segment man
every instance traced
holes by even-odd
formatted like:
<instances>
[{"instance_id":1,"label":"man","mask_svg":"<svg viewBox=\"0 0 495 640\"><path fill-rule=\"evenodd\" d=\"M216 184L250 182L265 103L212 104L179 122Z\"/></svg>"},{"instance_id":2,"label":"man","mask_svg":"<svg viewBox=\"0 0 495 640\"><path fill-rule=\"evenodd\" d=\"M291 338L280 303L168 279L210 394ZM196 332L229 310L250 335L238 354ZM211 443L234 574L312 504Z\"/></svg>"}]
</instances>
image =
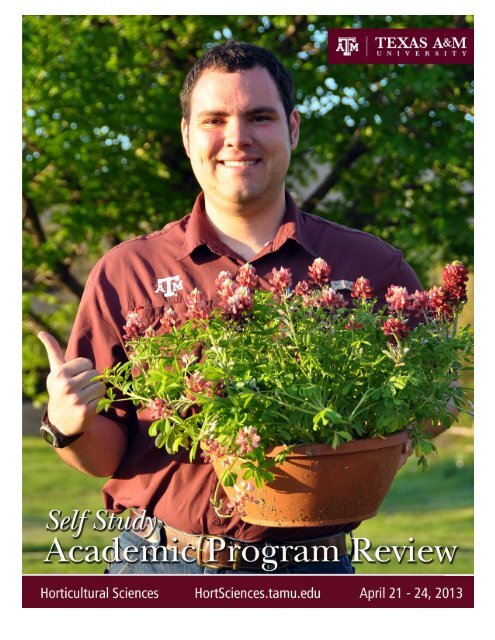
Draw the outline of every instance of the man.
<instances>
[{"instance_id":1,"label":"man","mask_svg":"<svg viewBox=\"0 0 495 640\"><path fill-rule=\"evenodd\" d=\"M133 408L117 408L108 416L96 415L96 404L105 392L104 385L90 380L105 367L127 360L124 333L127 314L136 310L143 325L157 327L165 309L170 306L184 318L185 296L197 287L215 304L215 280L220 270L235 273L247 260L255 267L262 287L268 288L267 277L274 267L290 267L295 281L303 280L312 261L319 256L332 265L333 286L348 296L350 282L363 275L370 279L381 301L391 282L413 291L421 286L400 252L374 237L300 212L283 186L292 153L298 142L300 120L294 101L291 77L270 52L251 45L232 42L211 49L192 67L181 94L183 143L202 191L189 215L158 232L123 243L106 254L93 269L87 283L65 357L53 337L40 333L50 358L51 371L47 383L50 397L44 429L62 459L80 471L99 476L111 476L103 490L106 508L119 513L129 508L157 519L158 527L121 535L121 545L162 546L197 550L180 562L114 562L109 572L201 573L219 571L263 571L258 563L235 566L221 553L212 564L209 548L218 538L230 544L329 546L338 550L336 561L281 564L280 573L353 573L344 538L358 523L331 527L267 528L244 523L237 517L220 520L209 503L217 481L211 466L199 458L191 464L187 450L172 456L156 448L147 431L152 418L148 410L137 416Z\"/></svg>"}]
</instances>

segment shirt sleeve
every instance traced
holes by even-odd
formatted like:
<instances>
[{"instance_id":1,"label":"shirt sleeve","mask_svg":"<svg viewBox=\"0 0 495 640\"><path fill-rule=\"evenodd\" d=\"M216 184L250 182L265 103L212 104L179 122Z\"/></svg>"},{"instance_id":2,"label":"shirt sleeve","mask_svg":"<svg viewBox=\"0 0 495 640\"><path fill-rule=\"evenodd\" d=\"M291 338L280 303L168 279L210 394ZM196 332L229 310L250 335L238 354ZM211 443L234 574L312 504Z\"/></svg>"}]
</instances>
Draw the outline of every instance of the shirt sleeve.
<instances>
[{"instance_id":1,"label":"shirt sleeve","mask_svg":"<svg viewBox=\"0 0 495 640\"><path fill-rule=\"evenodd\" d=\"M123 341L123 326L125 322L114 284L105 272L104 264L102 259L92 270L88 279L70 336L66 352L66 359L81 357L89 358L93 363L96 370L101 374L106 367L111 367L118 363L122 363L128 360ZM107 417L114 420L125 428L137 428L137 418L135 409L131 402L119 402L117 406L102 414Z\"/></svg>"}]
</instances>

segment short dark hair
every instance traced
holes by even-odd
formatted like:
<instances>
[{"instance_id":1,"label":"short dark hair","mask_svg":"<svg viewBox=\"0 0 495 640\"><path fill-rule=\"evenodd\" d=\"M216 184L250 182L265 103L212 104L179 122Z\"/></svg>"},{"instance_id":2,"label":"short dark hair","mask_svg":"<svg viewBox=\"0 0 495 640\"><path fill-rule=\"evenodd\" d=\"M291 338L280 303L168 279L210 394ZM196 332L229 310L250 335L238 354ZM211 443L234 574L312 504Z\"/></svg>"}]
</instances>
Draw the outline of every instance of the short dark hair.
<instances>
[{"instance_id":1,"label":"short dark hair","mask_svg":"<svg viewBox=\"0 0 495 640\"><path fill-rule=\"evenodd\" d=\"M271 52L264 48L254 45L232 40L223 44L212 47L193 65L185 80L180 97L183 118L189 123L191 112L191 95L201 75L208 70L216 70L229 73L260 67L267 69L276 84L288 122L295 105L294 92L294 83L288 71Z\"/></svg>"}]
</instances>

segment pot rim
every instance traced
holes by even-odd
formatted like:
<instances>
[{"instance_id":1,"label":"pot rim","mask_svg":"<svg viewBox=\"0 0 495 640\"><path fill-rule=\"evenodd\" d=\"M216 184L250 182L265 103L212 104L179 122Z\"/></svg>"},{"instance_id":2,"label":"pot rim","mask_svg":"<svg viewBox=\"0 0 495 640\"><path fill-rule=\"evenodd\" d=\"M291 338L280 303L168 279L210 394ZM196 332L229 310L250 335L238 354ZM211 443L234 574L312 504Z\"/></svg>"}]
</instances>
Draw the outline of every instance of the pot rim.
<instances>
[{"instance_id":1,"label":"pot rim","mask_svg":"<svg viewBox=\"0 0 495 640\"><path fill-rule=\"evenodd\" d=\"M335 449L328 444L316 443L318 444L311 443L296 445L292 451L286 455L286 459L290 458L344 454L396 446L404 444L411 439L410 434L406 429L383 437L379 436L370 438L355 440L341 444ZM266 453L267 457L274 457L283 452L286 448L285 444L267 448Z\"/></svg>"}]
</instances>

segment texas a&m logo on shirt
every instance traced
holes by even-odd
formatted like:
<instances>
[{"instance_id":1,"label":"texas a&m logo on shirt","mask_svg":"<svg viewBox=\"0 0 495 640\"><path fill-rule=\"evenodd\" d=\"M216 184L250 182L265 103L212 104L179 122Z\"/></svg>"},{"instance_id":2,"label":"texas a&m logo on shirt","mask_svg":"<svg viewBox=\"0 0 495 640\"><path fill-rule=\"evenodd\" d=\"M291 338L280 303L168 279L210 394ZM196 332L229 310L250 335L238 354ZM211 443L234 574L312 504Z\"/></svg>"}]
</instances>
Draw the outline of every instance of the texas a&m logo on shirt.
<instances>
[{"instance_id":1,"label":"texas a&m logo on shirt","mask_svg":"<svg viewBox=\"0 0 495 640\"><path fill-rule=\"evenodd\" d=\"M157 279L157 287L154 291L157 293L163 293L164 297L168 298L175 295L179 291L183 291L183 283L179 275L174 276L170 276L163 278Z\"/></svg>"}]
</instances>

